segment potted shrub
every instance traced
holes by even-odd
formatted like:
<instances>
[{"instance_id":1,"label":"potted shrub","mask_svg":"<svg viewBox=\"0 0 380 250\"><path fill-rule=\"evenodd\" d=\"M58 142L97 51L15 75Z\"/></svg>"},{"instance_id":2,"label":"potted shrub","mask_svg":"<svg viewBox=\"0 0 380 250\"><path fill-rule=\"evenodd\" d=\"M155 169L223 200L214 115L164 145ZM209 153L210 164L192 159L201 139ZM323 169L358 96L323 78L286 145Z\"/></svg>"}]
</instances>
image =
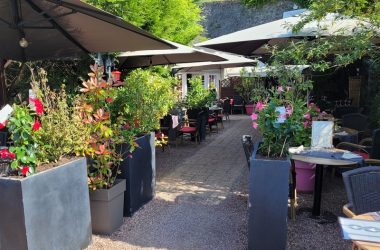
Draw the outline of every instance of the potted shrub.
<instances>
[{"instance_id":1,"label":"potted shrub","mask_svg":"<svg viewBox=\"0 0 380 250\"><path fill-rule=\"evenodd\" d=\"M84 142L84 153L89 160L88 169L88 182L90 193L92 225L92 229L93 233L102 234L110 234L121 226L123 222L123 212L124 192L126 187L125 180L116 180L122 156L117 151L117 145L121 140L119 125L111 122L110 107L115 97L116 89L109 83L101 79L105 68L99 67L95 64L90 66L92 71L89 75L89 80L83 82L83 88L79 90L83 93L78 96L75 103L76 108L79 112L79 116L85 129L89 134L88 140Z\"/></svg>"},{"instance_id":2,"label":"potted shrub","mask_svg":"<svg viewBox=\"0 0 380 250\"><path fill-rule=\"evenodd\" d=\"M287 227L288 199L288 183L290 171L290 161L288 158L288 147L297 145L303 139L298 137L304 130L304 116L308 111L304 93L308 86L308 82L296 81L294 75L289 76L285 70L281 72L275 72L280 85L269 90L269 95L267 99L256 103L256 112L251 115L253 127L259 130L263 138L257 156L251 159L250 178L250 194L249 198L251 206L249 209L249 248L254 249L258 248L263 249L286 249ZM276 241L272 240L276 237Z\"/></svg>"},{"instance_id":3,"label":"potted shrub","mask_svg":"<svg viewBox=\"0 0 380 250\"><path fill-rule=\"evenodd\" d=\"M244 68L241 72L241 83L236 85L234 87L237 92L242 96L245 102L245 106L246 112L247 115L251 115L253 113L254 109L254 103L263 100L263 98L266 94L265 83L260 75L253 73L249 76L247 76L247 72Z\"/></svg>"},{"instance_id":4,"label":"potted shrub","mask_svg":"<svg viewBox=\"0 0 380 250\"><path fill-rule=\"evenodd\" d=\"M37 93L37 98L30 98L30 105L24 104L13 104L13 112L6 125L13 143L8 152L4 151L12 161L6 177L0 177L0 212L2 216L0 224L0 249L46 249L59 248L82 249L87 247L91 241L91 223L89 199L87 184L87 170L85 158L70 158L73 153L73 148L80 147L83 138L75 136L76 130L81 130L81 124L74 119L71 112L67 105L65 92L52 92L45 86L46 73L41 69L38 74L44 79L41 83L47 91L42 96L37 86L33 86ZM66 144L60 148L60 143Z\"/></svg>"},{"instance_id":5,"label":"potted shrub","mask_svg":"<svg viewBox=\"0 0 380 250\"><path fill-rule=\"evenodd\" d=\"M127 187L125 192L124 205L124 216L130 216L141 207L153 198L155 193L155 159L154 130L160 128L159 119L165 115L173 105L176 99L173 90L174 79L170 77L164 77L150 70L145 70L139 69L132 72L125 81L125 85L118 89L114 100L111 106L111 118L114 123L120 124L123 141L119 146L119 151L123 156L118 177L126 180Z\"/></svg>"}]
</instances>

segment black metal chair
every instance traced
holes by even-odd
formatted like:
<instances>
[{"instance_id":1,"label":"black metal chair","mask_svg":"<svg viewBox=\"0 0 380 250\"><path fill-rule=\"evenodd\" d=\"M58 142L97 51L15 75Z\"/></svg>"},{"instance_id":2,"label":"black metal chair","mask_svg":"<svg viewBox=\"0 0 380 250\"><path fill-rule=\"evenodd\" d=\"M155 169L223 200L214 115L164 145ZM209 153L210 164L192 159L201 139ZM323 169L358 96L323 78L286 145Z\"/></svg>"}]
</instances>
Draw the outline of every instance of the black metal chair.
<instances>
[{"instance_id":1,"label":"black metal chair","mask_svg":"<svg viewBox=\"0 0 380 250\"><path fill-rule=\"evenodd\" d=\"M238 110L242 113L240 114L244 114L244 100L241 96L237 95L233 96L232 112L233 111Z\"/></svg>"},{"instance_id":2,"label":"black metal chair","mask_svg":"<svg viewBox=\"0 0 380 250\"><path fill-rule=\"evenodd\" d=\"M232 111L232 107L230 99L227 99L223 101L223 114L226 118L226 120L230 120L229 115L230 115Z\"/></svg>"},{"instance_id":3,"label":"black metal chair","mask_svg":"<svg viewBox=\"0 0 380 250\"><path fill-rule=\"evenodd\" d=\"M368 126L369 125L368 118L367 116L359 113L350 113L342 116L342 124L341 122L342 127L344 127L354 129L358 131L359 133L359 140L363 139L364 136L369 133Z\"/></svg>"},{"instance_id":4,"label":"black metal chair","mask_svg":"<svg viewBox=\"0 0 380 250\"><path fill-rule=\"evenodd\" d=\"M342 174L348 198L349 203L344 206L343 209L344 214L350 217L360 214L371 212L380 211L380 166L370 166L347 171Z\"/></svg>"}]
</instances>

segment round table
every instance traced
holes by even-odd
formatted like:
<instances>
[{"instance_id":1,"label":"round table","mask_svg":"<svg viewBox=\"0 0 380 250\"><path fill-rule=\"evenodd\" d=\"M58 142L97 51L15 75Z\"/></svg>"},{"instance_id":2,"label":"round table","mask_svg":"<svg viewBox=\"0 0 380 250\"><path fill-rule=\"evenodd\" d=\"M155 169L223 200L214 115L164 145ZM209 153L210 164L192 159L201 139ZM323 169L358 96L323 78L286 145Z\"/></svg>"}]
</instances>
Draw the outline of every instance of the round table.
<instances>
[{"instance_id":1,"label":"round table","mask_svg":"<svg viewBox=\"0 0 380 250\"><path fill-rule=\"evenodd\" d=\"M380 243L376 243L363 241L353 241L353 250L380 250ZM373 213L365 213L367 214L358 215L353 217L353 219L370 220L374 220L374 218L372 216Z\"/></svg>"},{"instance_id":2,"label":"round table","mask_svg":"<svg viewBox=\"0 0 380 250\"><path fill-rule=\"evenodd\" d=\"M348 166L357 165L357 162L355 162L347 160L341 160L309 156L294 154L290 156L291 160L295 160L304 162L309 163L316 164L314 194L312 213L313 216L319 216L320 214L320 209L322 193L323 172L323 168L325 165L328 166Z\"/></svg>"}]
</instances>

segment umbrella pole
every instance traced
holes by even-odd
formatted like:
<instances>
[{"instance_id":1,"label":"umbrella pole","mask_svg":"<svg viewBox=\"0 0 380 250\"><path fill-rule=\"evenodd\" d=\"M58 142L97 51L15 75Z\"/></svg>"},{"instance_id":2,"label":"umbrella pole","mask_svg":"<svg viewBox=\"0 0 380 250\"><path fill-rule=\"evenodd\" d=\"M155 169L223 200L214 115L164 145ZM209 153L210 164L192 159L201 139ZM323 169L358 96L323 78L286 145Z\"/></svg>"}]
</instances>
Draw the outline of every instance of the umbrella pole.
<instances>
[{"instance_id":1,"label":"umbrella pole","mask_svg":"<svg viewBox=\"0 0 380 250\"><path fill-rule=\"evenodd\" d=\"M7 61L8 60L1 59L0 62L0 108L1 108L7 104L7 90L5 76L5 65Z\"/></svg>"}]
</instances>

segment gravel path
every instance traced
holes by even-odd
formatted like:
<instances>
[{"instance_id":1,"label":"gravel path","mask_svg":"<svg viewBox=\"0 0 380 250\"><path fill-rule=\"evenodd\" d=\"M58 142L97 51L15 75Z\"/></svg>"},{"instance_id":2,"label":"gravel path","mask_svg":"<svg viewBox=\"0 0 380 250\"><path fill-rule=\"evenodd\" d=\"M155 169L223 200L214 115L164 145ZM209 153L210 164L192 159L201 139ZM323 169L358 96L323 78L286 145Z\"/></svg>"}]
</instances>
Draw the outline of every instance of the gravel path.
<instances>
[{"instance_id":1,"label":"gravel path","mask_svg":"<svg viewBox=\"0 0 380 250\"><path fill-rule=\"evenodd\" d=\"M255 134L251 127L249 117L240 115L233 115L230 122L224 122L225 128L218 133L207 136L206 141L198 145L188 141L171 148L170 152L157 150L157 190L156 197L130 218L125 218L122 227L110 236L93 235L93 242L88 250L103 249L164 249L183 250L188 249L227 250L247 249L247 211L248 189L248 171L240 140L242 134ZM338 223L320 224L318 220L311 219L308 209L312 207L312 194L299 194L299 204L296 221L288 221L288 249L350 249L350 242L342 241ZM342 205L346 203L344 189L340 178L325 178L322 200L322 210L330 211L337 215L341 216Z\"/></svg>"}]
</instances>

